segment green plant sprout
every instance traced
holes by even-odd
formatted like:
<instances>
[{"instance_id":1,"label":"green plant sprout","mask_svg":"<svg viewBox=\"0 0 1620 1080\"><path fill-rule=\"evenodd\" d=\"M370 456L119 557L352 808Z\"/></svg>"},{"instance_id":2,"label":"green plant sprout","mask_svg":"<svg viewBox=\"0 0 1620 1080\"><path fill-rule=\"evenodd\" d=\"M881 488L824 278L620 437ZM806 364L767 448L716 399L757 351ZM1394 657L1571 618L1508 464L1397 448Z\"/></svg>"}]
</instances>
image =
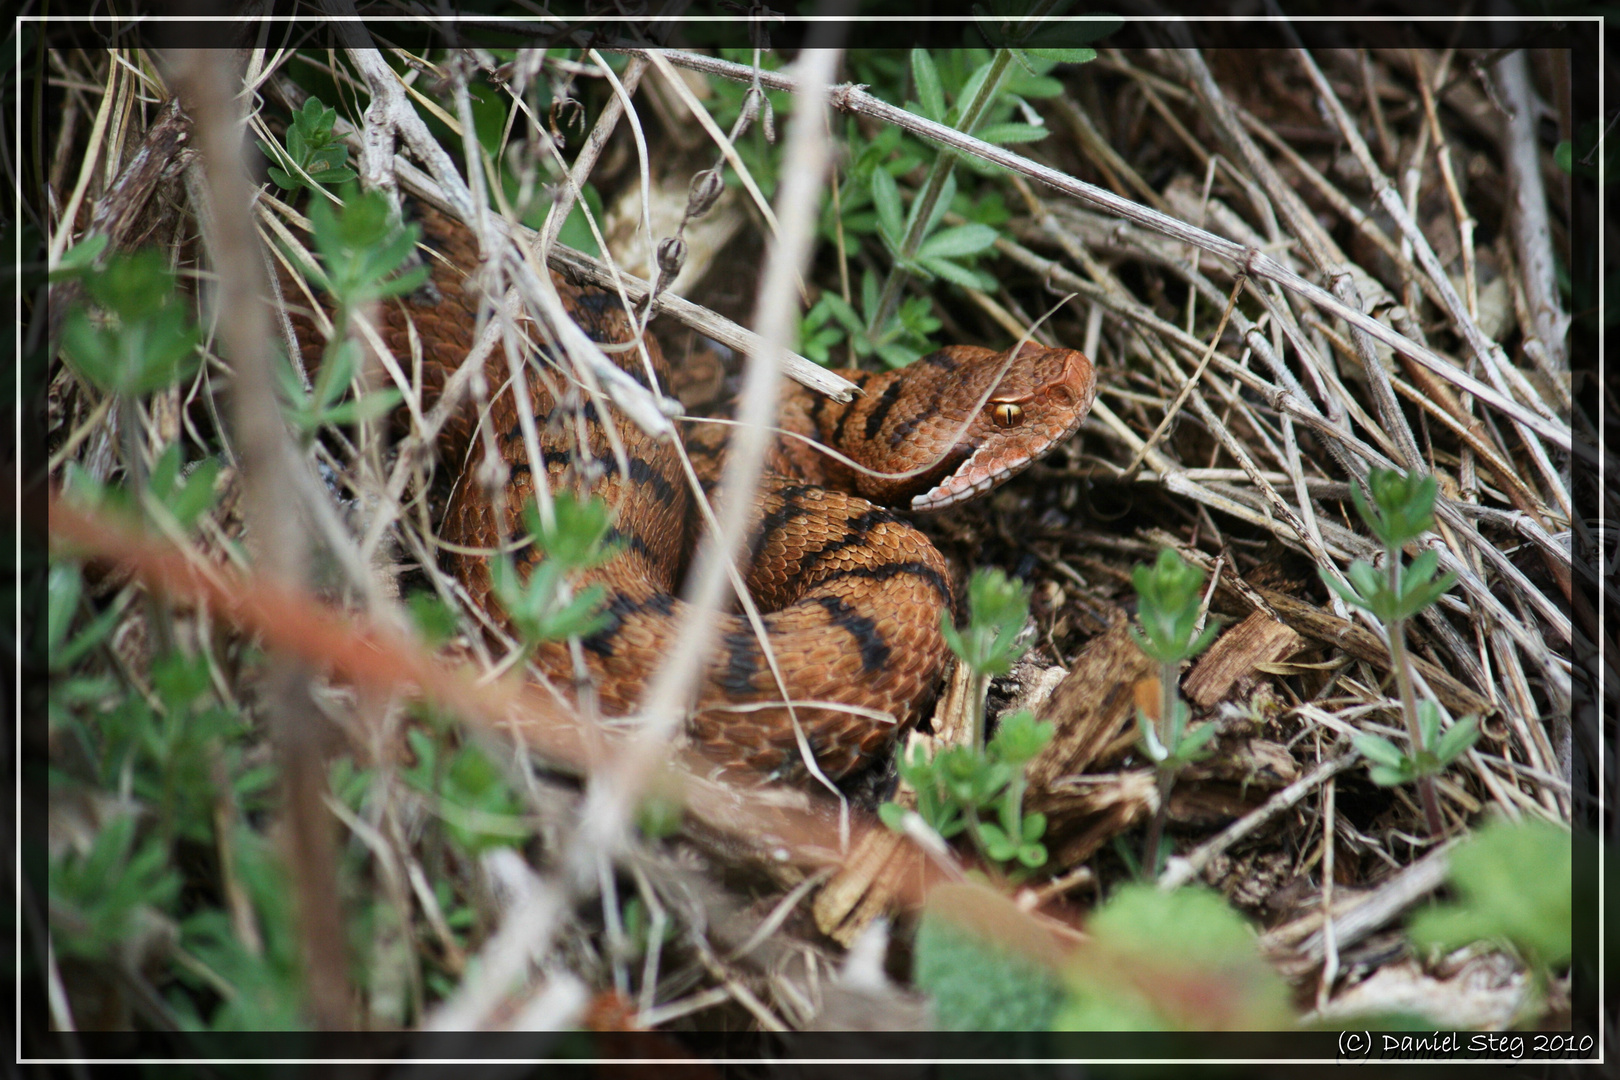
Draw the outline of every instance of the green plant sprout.
<instances>
[{"instance_id":1,"label":"green plant sprout","mask_svg":"<svg viewBox=\"0 0 1620 1080\"><path fill-rule=\"evenodd\" d=\"M64 471L65 490L91 506L142 516L168 531L188 532L216 501L215 482L221 468L217 458L205 457L184 476L184 450L179 440L166 446L148 471L145 461L138 398L173 386L197 370L201 332L178 297L175 278L161 252L151 249L113 255L97 265L107 247L107 238L94 233L64 254L51 278L56 281L78 280L100 314L92 314L92 304L73 303L63 323L62 350L71 367L86 383L113 398L123 442L125 472L122 487L100 482L76 462L69 462ZM165 620L159 617L158 638L166 640Z\"/></svg>"},{"instance_id":2,"label":"green plant sprout","mask_svg":"<svg viewBox=\"0 0 1620 1080\"><path fill-rule=\"evenodd\" d=\"M1159 664L1159 709L1156 721L1138 708L1137 720L1141 735L1139 746L1156 767L1159 801L1145 844L1142 863L1148 876L1157 876L1160 863L1160 839L1175 778L1186 766L1207 757L1216 726L1207 723L1188 731L1189 709L1179 696L1179 665L1205 651L1220 629L1212 618L1199 632L1205 574L1171 549L1165 547L1152 567L1140 563L1133 571L1133 584L1138 595L1140 630L1132 628L1133 637L1145 655Z\"/></svg>"},{"instance_id":3,"label":"green plant sprout","mask_svg":"<svg viewBox=\"0 0 1620 1080\"><path fill-rule=\"evenodd\" d=\"M569 576L602 564L615 555L617 545L607 542L611 513L605 501L597 496L583 502L567 492L558 492L552 500L553 520L548 526L532 499L524 508L524 518L532 540L545 555L524 579L510 554L504 553L490 562L493 587L497 597L525 643L525 655L544 642L588 636L606 626L611 617L602 607L606 592L599 583L569 596L564 587Z\"/></svg>"},{"instance_id":4,"label":"green plant sprout","mask_svg":"<svg viewBox=\"0 0 1620 1080\"><path fill-rule=\"evenodd\" d=\"M906 277L916 275L930 281L935 275L970 288L982 288L980 276L956 261L986 251L996 240L995 230L972 223L933 233L950 201L947 186L954 193L953 173L958 159L957 153L940 147L906 217L902 218L898 190L885 170L873 172L873 198L880 218L880 235L894 260L875 309L869 312L868 332L875 333L894 316ZM1039 76L1054 63L1020 55L1017 49L1001 48L972 72L960 87L950 108L946 106L944 84L929 52L918 48L911 53L912 78L919 100L907 107L927 118L988 141L1005 143L1038 140L1047 134L1043 127L1029 124L1002 124L993 129L986 126L993 112L1010 111L1016 102L1002 99L1003 87L1015 60Z\"/></svg>"},{"instance_id":5,"label":"green plant sprout","mask_svg":"<svg viewBox=\"0 0 1620 1080\"><path fill-rule=\"evenodd\" d=\"M981 853L994 862L1016 862L1031 870L1045 864L1047 853L1041 841L1047 823L1043 813L1023 814L1022 804L1026 788L1025 767L1053 737L1052 723L1037 723L1031 713L1022 710L1005 718L986 746L980 730L989 678L1007 673L1025 647L1018 639L1029 617L1029 587L1007 577L997 568L977 570L969 583L969 624L959 632L945 612L940 627L948 645L973 674L969 711L976 724L966 744L947 747L930 757L920 745L898 760L899 775L917 792L919 818L946 840L967 830ZM893 802L879 807L880 820L896 831L903 831L908 810ZM985 821L980 815L994 813L996 821Z\"/></svg>"},{"instance_id":6,"label":"green plant sprout","mask_svg":"<svg viewBox=\"0 0 1620 1080\"><path fill-rule=\"evenodd\" d=\"M932 302L926 297L912 297L901 303L899 312L879 335L868 334L865 322L853 306L836 293L828 290L806 313L800 323L800 346L805 356L819 363L830 364L832 347L847 338L858 360L875 355L891 368L903 367L931 350L929 337L943 325L932 313ZM863 275L860 302L864 310L871 310L877 302L878 286L876 275L868 269Z\"/></svg>"},{"instance_id":7,"label":"green plant sprout","mask_svg":"<svg viewBox=\"0 0 1620 1080\"><path fill-rule=\"evenodd\" d=\"M1457 577L1449 572L1435 578L1440 556L1435 549L1426 549L1404 568L1401 549L1420 538L1432 525L1438 485L1432 476L1373 468L1366 483L1373 499L1370 503L1357 485L1351 487L1352 502L1371 532L1384 544L1386 552L1384 576L1366 561L1356 560L1347 570L1348 587L1321 569L1322 580L1348 603L1367 610L1384 625L1410 746L1406 753L1379 735L1356 735L1353 745L1369 762L1371 779L1382 787L1416 782L1430 835L1442 836L1444 824L1433 779L1471 747L1479 734L1475 717L1462 718L1442 735L1440 711L1434 701L1417 702L1405 640L1406 623L1450 589Z\"/></svg>"},{"instance_id":8,"label":"green plant sprout","mask_svg":"<svg viewBox=\"0 0 1620 1080\"><path fill-rule=\"evenodd\" d=\"M356 179L357 173L347 165L348 148L334 137L335 109L325 108L317 98L309 97L301 111L293 114L293 124L287 129L285 149L260 139L258 145L268 159L289 166L285 169L272 165L267 168L268 177L280 188L290 191L306 188L316 192L323 186L334 186Z\"/></svg>"},{"instance_id":9,"label":"green plant sprout","mask_svg":"<svg viewBox=\"0 0 1620 1080\"><path fill-rule=\"evenodd\" d=\"M1061 94L1061 84L1045 75L1057 62L1086 62L1096 57L1093 49L1022 49L1019 34L1037 29L1041 16L1058 5L1039 2L1020 18L1005 47L999 48L957 85L953 103L946 107L947 85L929 53L919 48L911 53L912 81L919 100L906 106L912 112L997 145L1036 141L1047 135L1045 126L1007 119L1024 98ZM913 275L929 280L937 276L968 288L981 287L981 276L958 261L986 251L996 240L995 230L975 223L934 231L954 189L953 174L959 154L940 147L907 216L902 223L897 190L888 191L893 179L881 170L873 174L874 196L881 223L881 234L894 260L876 307L869 312L868 332L874 335L894 317L906 276Z\"/></svg>"},{"instance_id":10,"label":"green plant sprout","mask_svg":"<svg viewBox=\"0 0 1620 1080\"><path fill-rule=\"evenodd\" d=\"M397 274L411 255L421 232L415 224L402 227L391 221L386 199L378 192L357 193L352 186L345 189L343 208L335 209L324 198L313 201L309 209L313 242L320 256L320 266L303 268L310 280L329 294L334 302L333 326L312 390L306 391L296 371L285 360L277 371L289 418L307 443L323 425L364 423L390 411L403 398L397 388L386 387L345 403L341 400L359 365L359 346L347 336L348 323L355 307L411 292L428 279L429 269L422 265Z\"/></svg>"},{"instance_id":11,"label":"green plant sprout","mask_svg":"<svg viewBox=\"0 0 1620 1080\"><path fill-rule=\"evenodd\" d=\"M127 400L172 386L195 370L200 360L196 349L202 334L176 296L175 279L164 256L154 248L113 256L98 268L93 260L105 246L105 238L91 237L66 254L54 277L80 279L88 295L105 314L97 319L86 306L76 305L67 315L62 328L62 348L77 373L98 390Z\"/></svg>"}]
</instances>

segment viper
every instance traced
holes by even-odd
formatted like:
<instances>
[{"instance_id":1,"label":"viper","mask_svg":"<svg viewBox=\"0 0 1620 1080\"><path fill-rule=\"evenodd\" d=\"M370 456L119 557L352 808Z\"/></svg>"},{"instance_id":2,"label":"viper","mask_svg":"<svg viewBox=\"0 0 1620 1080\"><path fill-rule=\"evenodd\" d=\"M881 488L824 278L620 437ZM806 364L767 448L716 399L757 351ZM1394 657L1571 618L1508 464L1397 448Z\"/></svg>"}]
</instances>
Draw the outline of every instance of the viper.
<instances>
[{"instance_id":1,"label":"viper","mask_svg":"<svg viewBox=\"0 0 1620 1080\"><path fill-rule=\"evenodd\" d=\"M1080 351L1026 344L1006 352L955 344L888 373L842 370L861 392L845 404L790 382L778 407L778 435L765 465L741 572L760 614L762 636L741 613L723 612L687 730L724 771L783 778L805 771L796 726L824 774L838 779L868 763L915 723L934 693L947 653L940 622L953 611L952 581L943 556L902 513L937 511L986 493L1048 453L1074 432L1095 399L1093 366ZM522 509L534 497L539 468L550 491L602 497L612 511L611 560L579 575L574 587L603 586L601 627L575 643L542 642L532 659L553 684L579 699L587 685L592 707L605 717L633 716L651 673L677 643L686 605L678 596L683 569L703 527L697 505L720 476L726 428L689 420L683 442L700 488L690 485L675 441L650 437L615 408L583 392L568 366L537 346L525 357L526 395L543 460L530 460L507 358L498 346L486 363L487 402L470 402L441 432L438 451L457 476L439 530L447 567L494 626L512 631L493 586L490 560L503 543L525 538ZM472 349L479 311L476 244L465 226L428 206L413 207L432 270L429 284L387 305L380 318L382 337L398 359L419 355L424 409ZM635 347L636 323L615 295L552 273L569 315L637 382L662 394L670 371L653 334L643 334L651 372ZM322 348L309 321L293 318L303 358L317 363ZM539 543L525 542L512 555L525 579L546 556ZM495 491L479 479L505 476ZM503 469L490 470L492 449Z\"/></svg>"}]
</instances>

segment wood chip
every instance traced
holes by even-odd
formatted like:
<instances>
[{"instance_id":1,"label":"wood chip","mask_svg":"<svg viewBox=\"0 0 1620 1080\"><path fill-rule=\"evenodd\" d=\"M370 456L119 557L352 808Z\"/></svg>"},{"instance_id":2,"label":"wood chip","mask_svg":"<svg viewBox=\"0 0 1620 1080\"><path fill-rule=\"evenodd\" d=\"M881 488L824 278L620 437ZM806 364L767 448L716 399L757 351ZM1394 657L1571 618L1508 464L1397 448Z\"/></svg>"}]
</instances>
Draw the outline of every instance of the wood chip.
<instances>
[{"instance_id":1,"label":"wood chip","mask_svg":"<svg viewBox=\"0 0 1620 1080\"><path fill-rule=\"evenodd\" d=\"M1305 647L1305 640L1286 624L1277 621L1262 611L1255 611L1241 622L1222 633L1209 650L1203 654L1183 681L1183 690L1187 698L1199 706L1208 708L1254 682L1257 664L1279 662L1292 656Z\"/></svg>"},{"instance_id":2,"label":"wood chip","mask_svg":"<svg viewBox=\"0 0 1620 1080\"><path fill-rule=\"evenodd\" d=\"M1040 802L1040 794L1050 790L1058 779L1083 773L1099 761L1124 726L1134 722L1135 697L1132 690L1138 681L1155 674L1155 666L1136 645L1130 634L1128 620L1121 619L1084 647L1036 719L1055 723L1054 739L1027 767L1033 804Z\"/></svg>"}]
</instances>

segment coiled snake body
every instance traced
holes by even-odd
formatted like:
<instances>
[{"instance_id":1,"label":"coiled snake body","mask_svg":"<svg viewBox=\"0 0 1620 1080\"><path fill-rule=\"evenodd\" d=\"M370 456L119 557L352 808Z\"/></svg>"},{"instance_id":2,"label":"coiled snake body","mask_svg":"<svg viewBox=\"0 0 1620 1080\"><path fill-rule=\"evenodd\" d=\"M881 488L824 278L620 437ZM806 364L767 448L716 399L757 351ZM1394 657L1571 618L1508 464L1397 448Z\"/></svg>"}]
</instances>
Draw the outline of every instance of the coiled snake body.
<instances>
[{"instance_id":1,"label":"coiled snake body","mask_svg":"<svg viewBox=\"0 0 1620 1080\"><path fill-rule=\"evenodd\" d=\"M953 602L946 562L923 535L880 502L916 510L940 509L988 490L1033 462L1074 431L1095 397L1092 367L1080 352L1026 345L1015 358L974 347L952 346L893 373L845 372L863 391L845 405L789 382L780 407L778 425L813 437L877 473L923 472L898 478L862 474L791 438L778 438L767 465L743 573L767 631L762 642L741 615L723 614L689 729L708 755L727 768L782 775L801 768L795 718L826 775L840 778L884 748L916 720L931 694L947 651L939 624ZM619 459L591 399L574 388L565 369L539 354L526 380L550 489L600 494L612 508L617 556L581 578L605 586L607 623L579 648L603 716L633 715L650 674L676 644L684 603L676 597L687 551L702 527L674 444L653 439L619 414L612 417L625 456ZM504 625L486 557L456 550L496 548L501 535L523 537L521 507L534 496L533 478L505 357L497 349L485 368L492 398L481 422L471 407L446 427L440 453L459 475L439 534L450 551L449 567L479 607ZM434 257L432 287L388 306L382 334L400 362L413 355L407 313L420 342L424 396L429 402L472 348L478 293L465 276L477 258L470 232L425 207L416 213ZM553 277L569 313L597 342L618 346L632 340L633 325L615 295ZM705 488L718 478L724 428L692 424L685 443ZM498 501L481 488L485 440L474 424L489 424L509 477ZM539 647L536 662L564 688L575 682L575 658L565 642ZM626 373L647 382L635 349L609 350ZM532 543L514 555L521 575L532 571L544 554ZM664 360L650 334L645 342L662 381Z\"/></svg>"}]
</instances>

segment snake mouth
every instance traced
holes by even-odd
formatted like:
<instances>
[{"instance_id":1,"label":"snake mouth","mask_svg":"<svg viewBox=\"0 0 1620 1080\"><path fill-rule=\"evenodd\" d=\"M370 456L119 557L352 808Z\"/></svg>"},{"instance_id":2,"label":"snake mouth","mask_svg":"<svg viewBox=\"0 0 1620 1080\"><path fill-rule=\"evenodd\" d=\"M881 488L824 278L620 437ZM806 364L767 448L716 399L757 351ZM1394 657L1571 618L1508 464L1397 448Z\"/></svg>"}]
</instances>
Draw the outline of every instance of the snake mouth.
<instances>
[{"instance_id":1,"label":"snake mouth","mask_svg":"<svg viewBox=\"0 0 1620 1080\"><path fill-rule=\"evenodd\" d=\"M910 508L915 511L939 511L971 499L1008 481L1050 453L1076 431L1095 399L1095 377L1089 361L1079 351L1063 350L1067 355L1062 375L1023 400L1044 402L1040 420L1012 429L1017 435L984 439L960 465L948 473L932 488L912 498Z\"/></svg>"},{"instance_id":2,"label":"snake mouth","mask_svg":"<svg viewBox=\"0 0 1620 1080\"><path fill-rule=\"evenodd\" d=\"M1020 455L1018 460L1005 462L992 444L981 445L963 464L930 490L913 497L909 508L915 511L939 511L972 499L1019 474L1056 446L1059 439L1053 439L1039 454Z\"/></svg>"}]
</instances>

